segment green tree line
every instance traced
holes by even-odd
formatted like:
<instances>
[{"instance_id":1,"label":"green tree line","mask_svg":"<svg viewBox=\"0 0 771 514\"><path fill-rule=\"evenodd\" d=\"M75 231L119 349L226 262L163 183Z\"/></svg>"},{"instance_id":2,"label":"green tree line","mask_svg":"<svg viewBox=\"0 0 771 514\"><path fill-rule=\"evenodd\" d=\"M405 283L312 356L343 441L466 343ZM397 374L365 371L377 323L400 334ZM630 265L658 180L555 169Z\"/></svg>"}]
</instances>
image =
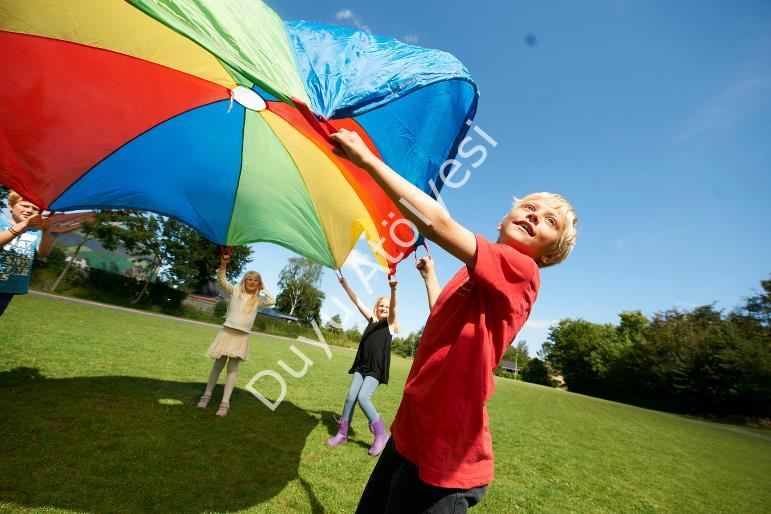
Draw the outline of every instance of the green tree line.
<instances>
[{"instance_id":1,"label":"green tree line","mask_svg":"<svg viewBox=\"0 0 771 514\"><path fill-rule=\"evenodd\" d=\"M569 390L580 393L657 409L701 415L771 417L771 280L763 280L761 291L745 299L742 304L726 313L715 308L714 304L687 309L671 309L646 317L639 311L621 312L619 324L598 324L579 319L563 319L551 329L547 341L543 346L543 354L548 364L561 373Z\"/></svg>"}]
</instances>

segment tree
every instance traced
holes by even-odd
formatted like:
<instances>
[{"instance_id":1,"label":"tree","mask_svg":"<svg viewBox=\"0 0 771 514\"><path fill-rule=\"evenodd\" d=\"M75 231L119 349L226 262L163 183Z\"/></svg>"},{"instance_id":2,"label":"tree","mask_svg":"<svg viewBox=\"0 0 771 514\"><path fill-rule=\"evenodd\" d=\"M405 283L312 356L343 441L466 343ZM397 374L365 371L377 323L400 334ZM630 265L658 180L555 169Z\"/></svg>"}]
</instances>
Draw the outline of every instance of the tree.
<instances>
[{"instance_id":1,"label":"tree","mask_svg":"<svg viewBox=\"0 0 771 514\"><path fill-rule=\"evenodd\" d=\"M745 299L743 305L736 309L731 313L731 317L735 319L744 319L755 325L759 328L767 330L771 328L771 279L761 281L761 286L764 291Z\"/></svg>"},{"instance_id":2,"label":"tree","mask_svg":"<svg viewBox=\"0 0 771 514\"><path fill-rule=\"evenodd\" d=\"M120 233L124 230L119 221L121 213L106 211L101 211L96 213L92 221L83 221L81 224L81 231L82 237L57 278L50 288L50 292L54 292L68 272L83 246L88 241L94 239L99 239L107 250L114 250L120 240Z\"/></svg>"},{"instance_id":3,"label":"tree","mask_svg":"<svg viewBox=\"0 0 771 514\"><path fill-rule=\"evenodd\" d=\"M348 340L354 342L358 342L360 341L362 337L362 332L357 328L359 327L354 326L354 327L350 329L345 331L345 335Z\"/></svg>"},{"instance_id":4,"label":"tree","mask_svg":"<svg viewBox=\"0 0 771 514\"><path fill-rule=\"evenodd\" d=\"M122 239L123 247L139 261L144 261L146 265L143 280L144 284L137 296L131 301L132 305L138 303L148 293L150 282L157 274L162 265L165 252L164 240L161 236L164 220L161 216L150 213L132 213L123 220L125 229Z\"/></svg>"},{"instance_id":5,"label":"tree","mask_svg":"<svg viewBox=\"0 0 771 514\"><path fill-rule=\"evenodd\" d=\"M525 340L519 340L516 344L512 344L505 352L503 358L505 360L516 362L518 371L521 373L526 367L529 359L529 350Z\"/></svg>"},{"instance_id":6,"label":"tree","mask_svg":"<svg viewBox=\"0 0 771 514\"><path fill-rule=\"evenodd\" d=\"M302 323L309 324L314 320L319 323L321 305L325 296L318 288L321 278L321 274L323 269L321 265L302 257L293 257L281 271L279 277L278 285L281 291L276 298L276 305L277 309L289 315L297 317Z\"/></svg>"},{"instance_id":7,"label":"tree","mask_svg":"<svg viewBox=\"0 0 771 514\"><path fill-rule=\"evenodd\" d=\"M0 185L0 208L5 208L9 191L6 187L1 184Z\"/></svg>"},{"instance_id":8,"label":"tree","mask_svg":"<svg viewBox=\"0 0 771 514\"><path fill-rule=\"evenodd\" d=\"M551 377L551 375L547 366L540 358L534 358L529 360L525 368L522 373L522 380L531 383L550 386L554 387L554 382Z\"/></svg>"},{"instance_id":9,"label":"tree","mask_svg":"<svg viewBox=\"0 0 771 514\"><path fill-rule=\"evenodd\" d=\"M62 273L54 284L52 290L56 288L77 256L83 245L91 239L99 240L101 244L106 250L113 251L119 247L123 247L129 254L148 263L143 287L136 297L130 302L135 305L147 294L150 280L157 272L162 263L163 251L163 241L160 234L163 223L163 218L157 215L129 210L121 211L104 211L96 215L93 221L85 221L81 222L83 236Z\"/></svg>"},{"instance_id":10,"label":"tree","mask_svg":"<svg viewBox=\"0 0 771 514\"><path fill-rule=\"evenodd\" d=\"M166 266L163 271L164 277L173 285L196 292L204 293L210 293L209 282L215 279L220 260L220 248L190 227L176 220L167 218L162 223L160 229L160 236L162 240L162 248L163 260ZM249 262L250 249L245 246L236 246L231 248L230 260L227 271L228 280L233 280L241 274L245 265Z\"/></svg>"},{"instance_id":11,"label":"tree","mask_svg":"<svg viewBox=\"0 0 771 514\"><path fill-rule=\"evenodd\" d=\"M424 328L421 328L419 331L409 333L406 338L393 338L392 343L392 351L403 357L415 357Z\"/></svg>"},{"instance_id":12,"label":"tree","mask_svg":"<svg viewBox=\"0 0 771 514\"><path fill-rule=\"evenodd\" d=\"M771 404L768 400L771 396L771 280L763 280L761 283L762 291L745 299L743 303L727 316L735 330L737 342L732 360L735 367L743 371L735 385L738 397L735 406L746 412L752 412L765 417L771 417Z\"/></svg>"},{"instance_id":13,"label":"tree","mask_svg":"<svg viewBox=\"0 0 771 514\"><path fill-rule=\"evenodd\" d=\"M330 319L325 325L324 328L330 332L334 334L342 334L343 332L342 323L342 319L339 314L334 314Z\"/></svg>"},{"instance_id":14,"label":"tree","mask_svg":"<svg viewBox=\"0 0 771 514\"><path fill-rule=\"evenodd\" d=\"M543 351L548 362L561 372L570 390L649 407L680 412L718 415L771 416L771 329L769 322L771 307L771 281L761 281L763 291L745 299L744 303L726 315L713 304L699 306L690 310L672 309L656 313L649 320L640 311L626 311L619 314L619 325L596 324L581 320L563 320L551 330ZM536 367L527 370L534 373L538 364L531 361Z\"/></svg>"},{"instance_id":15,"label":"tree","mask_svg":"<svg viewBox=\"0 0 771 514\"><path fill-rule=\"evenodd\" d=\"M614 333L613 327L609 325L597 325L584 320L576 320L564 319L550 329L548 339L543 346L543 352L549 363L561 372L569 389L588 394L595 394L600 390L601 378L608 370L608 358L612 353L610 346Z\"/></svg>"},{"instance_id":16,"label":"tree","mask_svg":"<svg viewBox=\"0 0 771 514\"><path fill-rule=\"evenodd\" d=\"M163 264L166 253L166 240L163 236L163 229L168 219L154 213L137 211L123 211L116 215L115 219L121 229L111 232L109 240L100 239L104 247L111 250L121 245L137 262L143 262L145 266L143 276L143 287L131 301L132 306L142 300L148 293L151 280L156 277Z\"/></svg>"}]
</instances>

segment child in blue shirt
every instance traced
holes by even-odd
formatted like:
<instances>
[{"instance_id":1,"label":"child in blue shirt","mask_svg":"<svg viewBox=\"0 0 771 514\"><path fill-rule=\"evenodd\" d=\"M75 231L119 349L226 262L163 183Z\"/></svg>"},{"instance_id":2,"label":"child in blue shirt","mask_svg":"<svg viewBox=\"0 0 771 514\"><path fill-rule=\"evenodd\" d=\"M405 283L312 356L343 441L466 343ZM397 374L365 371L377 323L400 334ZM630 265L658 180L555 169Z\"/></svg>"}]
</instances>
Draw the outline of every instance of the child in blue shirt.
<instances>
[{"instance_id":1,"label":"child in blue shirt","mask_svg":"<svg viewBox=\"0 0 771 514\"><path fill-rule=\"evenodd\" d=\"M18 294L26 294L29 288L31 268L36 250L41 257L45 256L51 251L52 243L47 224L48 219L40 215L40 209L32 203L27 201L15 192L11 191L8 196L8 208L11 216L7 218L0 218L0 317L14 296Z\"/></svg>"}]
</instances>

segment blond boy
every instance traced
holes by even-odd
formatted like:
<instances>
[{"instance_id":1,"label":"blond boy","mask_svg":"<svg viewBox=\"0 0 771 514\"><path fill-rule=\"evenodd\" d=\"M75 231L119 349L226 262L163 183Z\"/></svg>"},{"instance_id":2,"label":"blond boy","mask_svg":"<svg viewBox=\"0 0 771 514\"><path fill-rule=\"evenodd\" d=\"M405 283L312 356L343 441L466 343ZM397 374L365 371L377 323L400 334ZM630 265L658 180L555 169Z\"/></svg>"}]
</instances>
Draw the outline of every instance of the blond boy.
<instances>
[{"instance_id":1,"label":"blond boy","mask_svg":"<svg viewBox=\"0 0 771 514\"><path fill-rule=\"evenodd\" d=\"M493 243L461 226L435 201L392 170L369 151L357 133L342 130L331 137L341 148L337 151L370 174L396 205L408 202L412 208L402 210L403 216L413 222L421 233L465 264L442 290L431 269L423 269L431 310L404 391L403 398L391 428L391 436L364 490L357 513L463 512L480 501L493 477L493 452L485 403L493 394L493 372L500 362L506 349L524 324L536 299L540 283L540 268L559 263L567 257L575 242L577 219L572 207L561 196L548 193L536 193L519 200L499 224L497 242Z\"/></svg>"}]
</instances>

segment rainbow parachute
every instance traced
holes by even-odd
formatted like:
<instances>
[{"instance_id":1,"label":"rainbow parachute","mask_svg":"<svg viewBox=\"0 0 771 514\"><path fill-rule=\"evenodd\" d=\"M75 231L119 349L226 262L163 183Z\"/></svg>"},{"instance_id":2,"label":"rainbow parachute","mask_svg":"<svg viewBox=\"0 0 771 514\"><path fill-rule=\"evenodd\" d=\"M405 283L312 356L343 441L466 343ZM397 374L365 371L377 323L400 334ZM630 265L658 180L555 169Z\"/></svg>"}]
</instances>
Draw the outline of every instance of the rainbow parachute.
<instances>
[{"instance_id":1,"label":"rainbow parachute","mask_svg":"<svg viewBox=\"0 0 771 514\"><path fill-rule=\"evenodd\" d=\"M0 7L0 181L42 207L58 211L81 209L140 209L167 215L187 223L218 244L237 245L260 241L274 242L329 267L339 268L364 230L369 241L383 245L376 255L383 266L412 250L414 239L394 204L365 172L333 154L327 134L342 127L359 132L368 144L390 166L430 195L441 190L440 165L455 155L477 106L478 90L463 66L452 55L353 30L302 21L284 22L262 2L250 0L5 0Z\"/></svg>"}]
</instances>

